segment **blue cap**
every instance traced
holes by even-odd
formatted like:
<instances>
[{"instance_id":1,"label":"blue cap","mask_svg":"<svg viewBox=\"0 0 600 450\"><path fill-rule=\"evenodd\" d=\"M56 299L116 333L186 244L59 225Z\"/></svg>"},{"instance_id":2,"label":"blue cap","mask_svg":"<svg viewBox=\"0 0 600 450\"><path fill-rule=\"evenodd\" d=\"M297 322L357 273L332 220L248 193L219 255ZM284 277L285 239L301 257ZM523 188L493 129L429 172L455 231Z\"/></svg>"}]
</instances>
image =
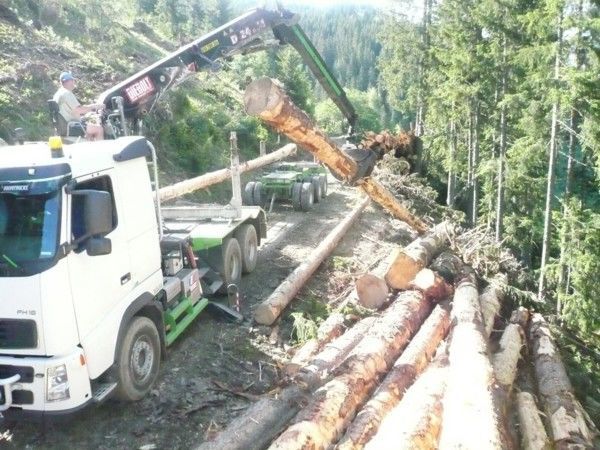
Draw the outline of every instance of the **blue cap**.
<instances>
[{"instance_id":1,"label":"blue cap","mask_svg":"<svg viewBox=\"0 0 600 450\"><path fill-rule=\"evenodd\" d=\"M71 72L62 72L60 75L59 79L61 83L64 82L71 80L75 79L74 78Z\"/></svg>"}]
</instances>

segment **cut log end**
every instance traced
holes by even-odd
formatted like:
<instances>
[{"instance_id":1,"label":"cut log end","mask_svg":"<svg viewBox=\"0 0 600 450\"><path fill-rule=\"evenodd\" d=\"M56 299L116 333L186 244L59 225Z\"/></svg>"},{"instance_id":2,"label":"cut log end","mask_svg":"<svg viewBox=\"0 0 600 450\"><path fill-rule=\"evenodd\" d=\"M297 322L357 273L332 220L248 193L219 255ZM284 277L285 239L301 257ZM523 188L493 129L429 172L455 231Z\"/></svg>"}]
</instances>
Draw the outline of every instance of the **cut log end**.
<instances>
[{"instance_id":1,"label":"cut log end","mask_svg":"<svg viewBox=\"0 0 600 450\"><path fill-rule=\"evenodd\" d=\"M269 77L262 77L253 81L247 86L244 97L244 104L246 112L251 115L257 116L266 111L271 111L282 101L283 97L281 88Z\"/></svg>"},{"instance_id":2,"label":"cut log end","mask_svg":"<svg viewBox=\"0 0 600 450\"><path fill-rule=\"evenodd\" d=\"M410 284L411 288L421 291L428 300L435 302L441 301L449 297L453 292L453 288L440 276L427 267L418 272L414 279Z\"/></svg>"},{"instance_id":3,"label":"cut log end","mask_svg":"<svg viewBox=\"0 0 600 450\"><path fill-rule=\"evenodd\" d=\"M388 286L384 280L372 274L368 273L359 277L356 281L356 290L359 304L364 307L371 309L379 309L386 301L388 294Z\"/></svg>"}]
</instances>

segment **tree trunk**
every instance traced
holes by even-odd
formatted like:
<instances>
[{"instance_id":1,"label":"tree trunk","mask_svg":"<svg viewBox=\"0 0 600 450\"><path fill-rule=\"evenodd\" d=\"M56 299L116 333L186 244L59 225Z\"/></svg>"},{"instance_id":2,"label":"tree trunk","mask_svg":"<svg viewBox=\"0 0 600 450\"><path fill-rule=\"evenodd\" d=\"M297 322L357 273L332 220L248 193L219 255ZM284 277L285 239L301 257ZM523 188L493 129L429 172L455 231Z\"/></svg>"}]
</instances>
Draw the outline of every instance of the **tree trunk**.
<instances>
[{"instance_id":1,"label":"tree trunk","mask_svg":"<svg viewBox=\"0 0 600 450\"><path fill-rule=\"evenodd\" d=\"M445 302L436 307L392 368L379 387L374 395L360 411L346 432L345 436L337 447L337 450L360 450L374 436L386 414L398 404L407 390L425 369L439 344L447 333L450 323L449 304ZM396 443L401 442L395 438Z\"/></svg>"},{"instance_id":2,"label":"tree trunk","mask_svg":"<svg viewBox=\"0 0 600 450\"><path fill-rule=\"evenodd\" d=\"M366 445L365 450L387 450L391 448L398 450L433 449L437 448L442 421L443 398L448 376L448 365L447 356L442 351L427 369L406 392L402 400L384 419L376 435Z\"/></svg>"},{"instance_id":3,"label":"tree trunk","mask_svg":"<svg viewBox=\"0 0 600 450\"><path fill-rule=\"evenodd\" d=\"M185 180L170 186L166 186L159 189L159 197L161 201L167 201L221 182L231 178L231 169L227 168L216 171L207 173L197 177ZM240 173L242 173L253 170L280 160L296 153L297 148L295 144L288 144L283 147L267 155L239 164Z\"/></svg>"},{"instance_id":4,"label":"tree trunk","mask_svg":"<svg viewBox=\"0 0 600 450\"><path fill-rule=\"evenodd\" d=\"M428 268L425 268L418 272L414 279L410 284L411 289L416 289L423 293L428 300L434 302L438 302L447 298L453 294L453 287L446 282L443 277L437 274L432 270Z\"/></svg>"},{"instance_id":5,"label":"tree trunk","mask_svg":"<svg viewBox=\"0 0 600 450\"><path fill-rule=\"evenodd\" d=\"M502 104L500 110L500 136L498 162L497 185L496 219L495 236L497 242L502 242L504 206L504 188L505 177L504 170L506 153L507 131L507 114L505 100L507 85L507 41L506 34L503 33L502 69L501 90L501 100Z\"/></svg>"},{"instance_id":6,"label":"tree trunk","mask_svg":"<svg viewBox=\"0 0 600 450\"><path fill-rule=\"evenodd\" d=\"M367 399L376 385L379 376L387 370L398 356L416 330L420 327L430 310L429 304L421 294L415 291L400 294L395 301L382 315L344 362L335 372L335 378L316 391L309 405L300 412L291 426L271 445L270 449L326 448L337 441L362 403Z\"/></svg>"},{"instance_id":7,"label":"tree trunk","mask_svg":"<svg viewBox=\"0 0 600 450\"><path fill-rule=\"evenodd\" d=\"M353 159L336 147L335 143L313 124L308 115L293 104L291 100L277 83L266 77L254 81L247 86L244 98L245 108L248 114L257 116L280 132L284 133L292 140L300 145L329 167L332 172L342 179L348 182L355 180L359 173L359 167ZM419 232L424 232L428 228L421 220L414 216L405 208L386 190L374 180L367 178L359 178L361 188L376 202L389 211L399 219L405 221Z\"/></svg>"},{"instance_id":8,"label":"tree trunk","mask_svg":"<svg viewBox=\"0 0 600 450\"><path fill-rule=\"evenodd\" d=\"M529 332L529 339L541 403L548 419L554 444L557 449L593 448L592 435L586 423L586 414L579 402L574 396L572 387L558 350L551 335L549 328L542 315L537 313L532 316Z\"/></svg>"},{"instance_id":9,"label":"tree trunk","mask_svg":"<svg viewBox=\"0 0 600 450\"><path fill-rule=\"evenodd\" d=\"M484 289L483 293L479 297L484 325L485 337L489 338L493 329L496 317L499 313L504 296L502 288L507 282L507 277L504 275L498 275L495 279L491 280L490 284Z\"/></svg>"},{"instance_id":10,"label":"tree trunk","mask_svg":"<svg viewBox=\"0 0 600 450\"><path fill-rule=\"evenodd\" d=\"M541 262L540 267L540 274L538 292L538 298L543 301L545 293L545 267L548 261L551 243L552 211L552 204L555 176L555 171L557 152L557 142L558 126L560 106L560 98L556 92L556 99L553 105L552 110L551 133L549 155L545 212ZM556 46L554 73L554 79L557 84L560 76L561 53L562 49L563 29L562 25L563 15L562 6L558 18L558 34Z\"/></svg>"},{"instance_id":11,"label":"tree trunk","mask_svg":"<svg viewBox=\"0 0 600 450\"><path fill-rule=\"evenodd\" d=\"M475 102L473 118L473 147L472 156L473 160L472 163L472 200L471 215L470 219L473 226L477 226L478 214L479 190L479 179L478 172L480 148L479 138L480 136L480 104L478 98Z\"/></svg>"},{"instance_id":12,"label":"tree trunk","mask_svg":"<svg viewBox=\"0 0 600 450\"><path fill-rule=\"evenodd\" d=\"M469 273L459 282L455 292L451 317L454 325L450 336L449 359L450 364L447 389L444 398L443 424L440 439L439 449L502 449L500 428L494 408L492 390L494 382L493 372L487 353L487 344L478 297L476 278L473 273ZM473 432L465 431L466 423Z\"/></svg>"},{"instance_id":13,"label":"tree trunk","mask_svg":"<svg viewBox=\"0 0 600 450\"><path fill-rule=\"evenodd\" d=\"M455 279L460 272L464 263L459 257L450 251L444 251L431 262L430 268L442 276L449 284L454 284Z\"/></svg>"},{"instance_id":14,"label":"tree trunk","mask_svg":"<svg viewBox=\"0 0 600 450\"><path fill-rule=\"evenodd\" d=\"M453 118L450 123L450 167L448 173L448 180L447 195L446 204L451 208L453 208L455 204L456 194L456 179L455 166L457 163L457 143L456 124Z\"/></svg>"},{"instance_id":15,"label":"tree trunk","mask_svg":"<svg viewBox=\"0 0 600 450\"><path fill-rule=\"evenodd\" d=\"M506 420L513 384L516 377L518 362L521 356L521 349L524 343L524 331L519 324L509 323L505 329L500 341L500 350L492 356L492 363L497 384L497 388L494 392L499 413L502 419Z\"/></svg>"},{"instance_id":16,"label":"tree trunk","mask_svg":"<svg viewBox=\"0 0 600 450\"><path fill-rule=\"evenodd\" d=\"M395 253L392 264L389 267L385 276L385 280L390 287L394 289L407 289L414 278L420 270L427 266L436 255L443 249L452 231L451 225L447 222L442 222L434 227L427 235L414 241L408 246L403 249L398 249Z\"/></svg>"},{"instance_id":17,"label":"tree trunk","mask_svg":"<svg viewBox=\"0 0 600 450\"><path fill-rule=\"evenodd\" d=\"M327 256L331 253L357 218L368 204L370 200L366 197L345 219L336 226L311 254L308 259L295 269L277 288L268 298L255 309L254 313L254 317L257 322L261 324L270 325L276 320L285 308Z\"/></svg>"},{"instance_id":18,"label":"tree trunk","mask_svg":"<svg viewBox=\"0 0 600 450\"><path fill-rule=\"evenodd\" d=\"M525 391L517 393L516 396L521 438L521 445L523 450L550 450L552 447L543 424L540 418L538 409L533 396L531 393Z\"/></svg>"}]
</instances>

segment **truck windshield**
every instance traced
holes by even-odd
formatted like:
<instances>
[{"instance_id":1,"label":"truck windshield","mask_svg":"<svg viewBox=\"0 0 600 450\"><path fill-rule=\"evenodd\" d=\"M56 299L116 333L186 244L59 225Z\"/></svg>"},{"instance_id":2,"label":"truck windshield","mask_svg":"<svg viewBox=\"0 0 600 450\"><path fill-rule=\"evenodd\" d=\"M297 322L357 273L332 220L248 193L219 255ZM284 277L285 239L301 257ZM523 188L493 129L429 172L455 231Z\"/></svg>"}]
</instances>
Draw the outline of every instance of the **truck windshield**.
<instances>
[{"instance_id":1,"label":"truck windshield","mask_svg":"<svg viewBox=\"0 0 600 450\"><path fill-rule=\"evenodd\" d=\"M35 194L18 192L10 193L0 191L0 266L17 268L22 265L31 262L35 262L54 258L58 247L59 215L59 191Z\"/></svg>"}]
</instances>

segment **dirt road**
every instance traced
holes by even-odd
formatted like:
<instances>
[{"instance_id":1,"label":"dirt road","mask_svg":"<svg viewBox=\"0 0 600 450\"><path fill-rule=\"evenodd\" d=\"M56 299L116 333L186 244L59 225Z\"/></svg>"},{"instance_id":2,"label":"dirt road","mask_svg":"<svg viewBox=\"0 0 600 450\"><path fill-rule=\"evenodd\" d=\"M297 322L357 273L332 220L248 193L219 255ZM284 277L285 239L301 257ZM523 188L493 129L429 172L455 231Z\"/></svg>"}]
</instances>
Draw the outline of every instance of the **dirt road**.
<instances>
[{"instance_id":1,"label":"dirt road","mask_svg":"<svg viewBox=\"0 0 600 450\"><path fill-rule=\"evenodd\" d=\"M0 447L46 449L189 449L202 442L222 428L259 396L277 387L280 376L281 363L291 356L295 339L292 312L303 312L305 317L318 321L327 314L327 304L339 301L350 288L353 276L368 270L397 243L404 244L412 239L407 229L391 226L389 218L376 206L369 206L332 255L322 265L276 327L258 327L251 322L251 308L267 297L349 211L363 194L355 190L331 183L329 196L308 213L296 212L288 205L279 204L268 214L269 230L268 240L260 247L258 267L255 272L245 277L240 288L242 295L242 307L246 320L241 324L232 323L225 318L205 312L199 318L169 350L160 372L158 381L149 396L134 404L109 402L81 413L68 423L45 426L22 423L10 427L0 423Z\"/></svg>"}]
</instances>

